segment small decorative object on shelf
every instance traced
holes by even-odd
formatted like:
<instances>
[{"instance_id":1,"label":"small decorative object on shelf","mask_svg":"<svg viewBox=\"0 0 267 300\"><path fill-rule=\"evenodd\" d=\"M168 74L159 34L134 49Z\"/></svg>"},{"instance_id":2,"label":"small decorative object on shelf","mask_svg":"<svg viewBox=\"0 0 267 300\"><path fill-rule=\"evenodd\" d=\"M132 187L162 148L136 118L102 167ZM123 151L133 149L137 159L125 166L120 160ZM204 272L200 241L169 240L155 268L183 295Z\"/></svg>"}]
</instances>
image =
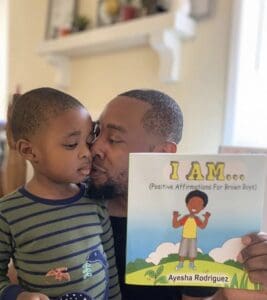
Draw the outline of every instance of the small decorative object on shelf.
<instances>
[{"instance_id":1,"label":"small decorative object on shelf","mask_svg":"<svg viewBox=\"0 0 267 300\"><path fill-rule=\"evenodd\" d=\"M156 6L157 8L157 1L153 0L155 1L147 0L142 0L142 15L151 15L156 13L157 11Z\"/></svg>"},{"instance_id":2,"label":"small decorative object on shelf","mask_svg":"<svg viewBox=\"0 0 267 300\"><path fill-rule=\"evenodd\" d=\"M99 0L97 12L97 24L98 26L109 25L116 23L118 21L120 10L120 0Z\"/></svg>"},{"instance_id":3,"label":"small decorative object on shelf","mask_svg":"<svg viewBox=\"0 0 267 300\"><path fill-rule=\"evenodd\" d=\"M88 17L84 15L76 15L73 21L72 28L72 30L73 32L77 32L82 31L87 29L90 23L90 21Z\"/></svg>"},{"instance_id":4,"label":"small decorative object on shelf","mask_svg":"<svg viewBox=\"0 0 267 300\"><path fill-rule=\"evenodd\" d=\"M48 11L47 23L46 28L46 39L51 39L70 34L72 31L72 25L76 14L77 6L77 0L49 0Z\"/></svg>"},{"instance_id":5,"label":"small decorative object on shelf","mask_svg":"<svg viewBox=\"0 0 267 300\"><path fill-rule=\"evenodd\" d=\"M120 21L125 21L139 17L139 11L141 10L141 6L140 1L125 0L121 5L120 14Z\"/></svg>"}]
</instances>

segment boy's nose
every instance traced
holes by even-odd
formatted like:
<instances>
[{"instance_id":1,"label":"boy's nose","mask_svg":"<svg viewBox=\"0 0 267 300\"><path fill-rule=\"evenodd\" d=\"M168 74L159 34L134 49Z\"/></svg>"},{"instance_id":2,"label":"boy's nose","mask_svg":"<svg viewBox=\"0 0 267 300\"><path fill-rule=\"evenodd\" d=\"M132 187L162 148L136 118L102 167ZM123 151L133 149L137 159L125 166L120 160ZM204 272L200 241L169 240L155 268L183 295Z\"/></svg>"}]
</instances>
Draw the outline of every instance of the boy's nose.
<instances>
[{"instance_id":1,"label":"boy's nose","mask_svg":"<svg viewBox=\"0 0 267 300\"><path fill-rule=\"evenodd\" d=\"M87 159L87 157L91 158L92 156L91 150L90 150L88 145L86 144L85 144L80 151L79 156L81 158L86 157Z\"/></svg>"}]
</instances>

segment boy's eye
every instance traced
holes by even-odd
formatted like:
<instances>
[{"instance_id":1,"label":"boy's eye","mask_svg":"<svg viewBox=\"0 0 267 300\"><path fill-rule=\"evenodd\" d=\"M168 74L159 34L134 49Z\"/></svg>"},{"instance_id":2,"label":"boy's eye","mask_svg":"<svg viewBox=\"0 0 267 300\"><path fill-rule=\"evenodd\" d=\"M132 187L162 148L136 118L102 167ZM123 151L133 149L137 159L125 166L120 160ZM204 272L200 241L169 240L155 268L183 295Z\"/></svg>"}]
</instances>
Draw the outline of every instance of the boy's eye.
<instances>
[{"instance_id":1,"label":"boy's eye","mask_svg":"<svg viewBox=\"0 0 267 300\"><path fill-rule=\"evenodd\" d=\"M63 145L65 148L70 150L75 148L77 145L77 143L72 143L74 144L65 144Z\"/></svg>"}]
</instances>

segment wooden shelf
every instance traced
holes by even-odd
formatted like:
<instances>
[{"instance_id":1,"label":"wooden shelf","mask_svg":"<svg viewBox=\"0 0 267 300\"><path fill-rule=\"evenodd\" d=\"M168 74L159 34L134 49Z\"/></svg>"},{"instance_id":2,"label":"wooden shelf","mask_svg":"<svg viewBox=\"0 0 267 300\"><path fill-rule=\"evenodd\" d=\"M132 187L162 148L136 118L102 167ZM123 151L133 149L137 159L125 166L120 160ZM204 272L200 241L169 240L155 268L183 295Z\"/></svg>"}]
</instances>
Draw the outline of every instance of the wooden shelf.
<instances>
[{"instance_id":1,"label":"wooden shelf","mask_svg":"<svg viewBox=\"0 0 267 300\"><path fill-rule=\"evenodd\" d=\"M101 27L55 39L42 41L39 46L38 53L46 57L50 63L55 65L58 71L57 78L57 85L63 88L67 87L70 82L70 58L87 55L92 55L125 49L142 45L149 45L159 54L160 62L160 78L165 82L177 81L179 78L180 52L181 40L188 38L193 37L195 32L195 24L193 20L179 12L170 12L158 14L115 24L110 26Z\"/></svg>"}]
</instances>

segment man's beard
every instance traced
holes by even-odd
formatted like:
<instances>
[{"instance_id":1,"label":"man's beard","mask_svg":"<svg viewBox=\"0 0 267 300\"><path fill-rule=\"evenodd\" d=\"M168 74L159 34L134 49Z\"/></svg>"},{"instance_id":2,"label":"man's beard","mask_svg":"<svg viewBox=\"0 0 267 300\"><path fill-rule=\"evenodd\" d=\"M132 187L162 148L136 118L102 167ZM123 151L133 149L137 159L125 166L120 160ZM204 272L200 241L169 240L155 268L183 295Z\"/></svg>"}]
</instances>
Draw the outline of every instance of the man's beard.
<instances>
[{"instance_id":1,"label":"man's beard","mask_svg":"<svg viewBox=\"0 0 267 300\"><path fill-rule=\"evenodd\" d=\"M111 179L108 180L103 184L99 186L95 185L93 180L89 177L88 183L88 187L87 194L90 198L95 199L106 199L104 200L113 199L119 197L123 197L127 198L128 188L127 183L126 185L120 184L119 184Z\"/></svg>"}]
</instances>

